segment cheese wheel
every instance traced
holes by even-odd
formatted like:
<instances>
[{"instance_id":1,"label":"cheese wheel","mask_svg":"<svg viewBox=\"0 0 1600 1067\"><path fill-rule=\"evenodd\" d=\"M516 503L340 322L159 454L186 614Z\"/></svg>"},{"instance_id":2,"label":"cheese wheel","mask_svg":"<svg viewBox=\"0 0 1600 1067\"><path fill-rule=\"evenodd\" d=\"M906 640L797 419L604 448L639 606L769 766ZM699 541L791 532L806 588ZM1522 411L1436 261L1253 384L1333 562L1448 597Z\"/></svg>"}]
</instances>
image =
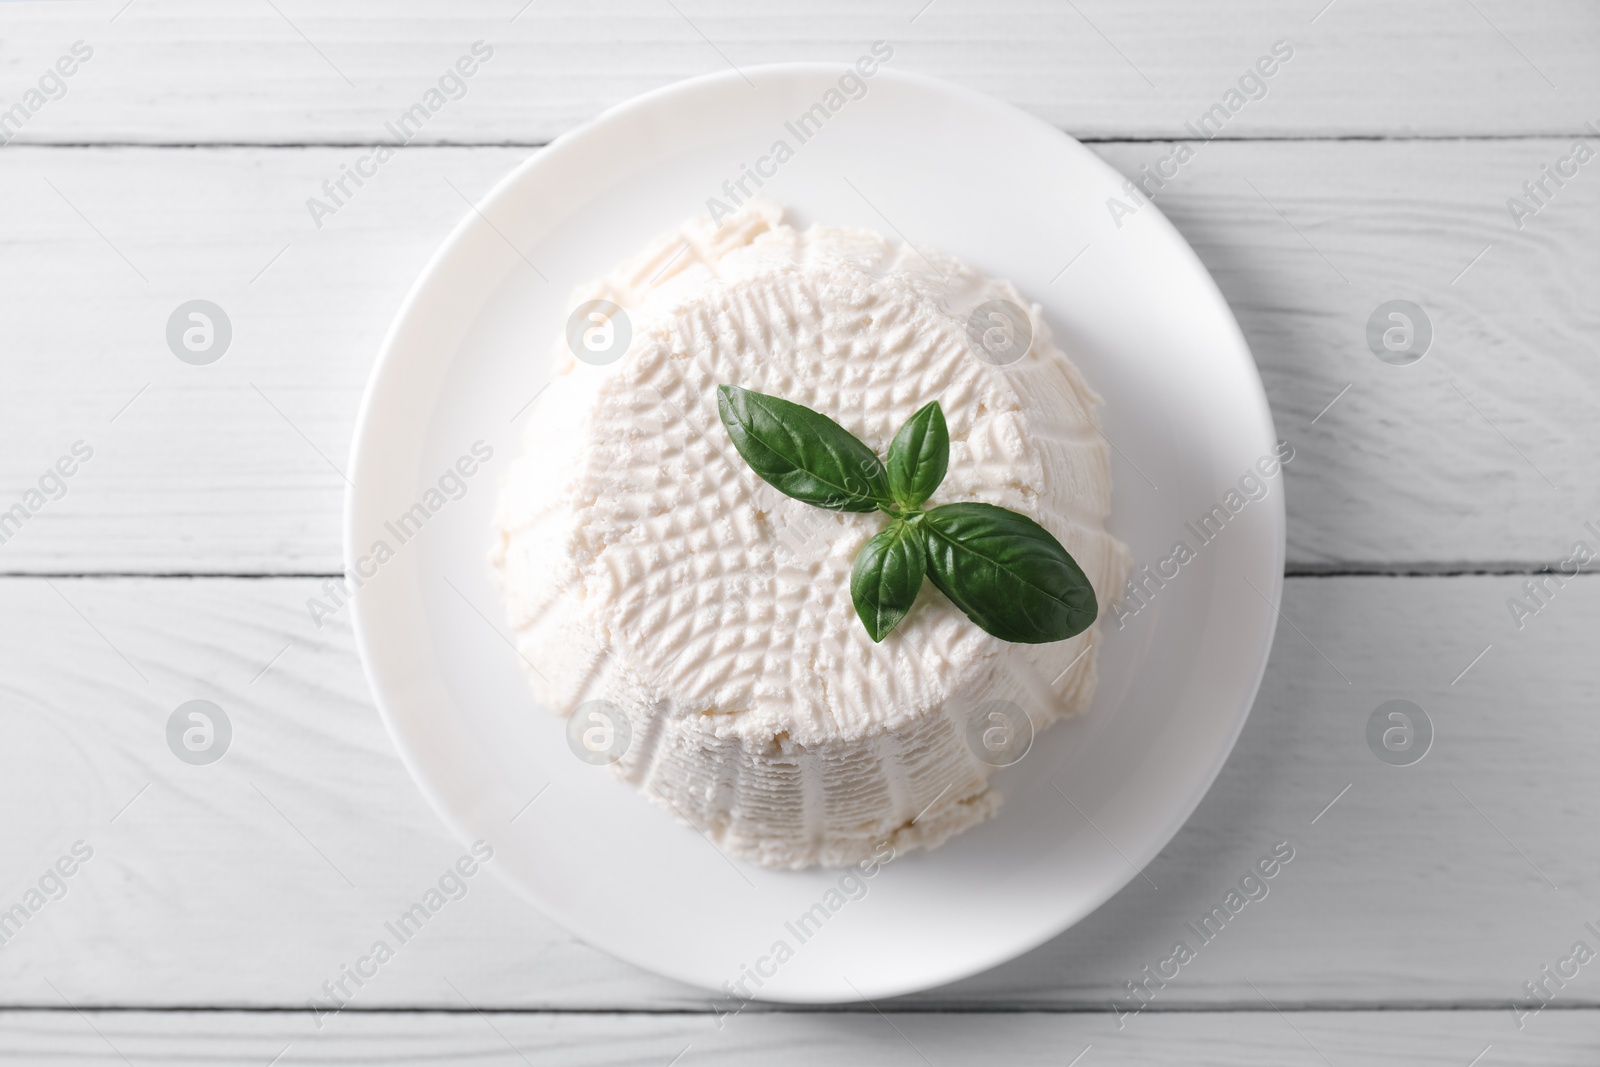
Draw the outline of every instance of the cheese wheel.
<instances>
[{"instance_id":1,"label":"cheese wheel","mask_svg":"<svg viewBox=\"0 0 1600 1067\"><path fill-rule=\"evenodd\" d=\"M613 273L574 294L573 309L602 308L591 337L583 318L559 340L556 375L528 412L524 451L503 479L490 556L511 629L539 704L587 720L574 725L621 777L732 856L775 868L854 865L881 848L931 848L998 810L990 774L1019 755L1034 731L1086 708L1095 688L1097 626L1065 642L1012 644L985 634L927 582L910 614L882 643L873 644L852 607L849 572L859 547L886 524L886 515L827 512L781 495L743 463L717 414L717 386L729 383L803 404L832 418L881 455L910 414L937 398L950 428L950 470L929 504L982 500L1032 517L1060 540L1091 580L1102 608L1113 601L1127 571L1127 549L1105 530L1112 490L1107 446L1095 423L1100 400L1054 341L1039 312L1007 282L988 280L957 260L853 228L788 226L779 207L756 201L717 227L703 217L661 237Z\"/></svg>"}]
</instances>

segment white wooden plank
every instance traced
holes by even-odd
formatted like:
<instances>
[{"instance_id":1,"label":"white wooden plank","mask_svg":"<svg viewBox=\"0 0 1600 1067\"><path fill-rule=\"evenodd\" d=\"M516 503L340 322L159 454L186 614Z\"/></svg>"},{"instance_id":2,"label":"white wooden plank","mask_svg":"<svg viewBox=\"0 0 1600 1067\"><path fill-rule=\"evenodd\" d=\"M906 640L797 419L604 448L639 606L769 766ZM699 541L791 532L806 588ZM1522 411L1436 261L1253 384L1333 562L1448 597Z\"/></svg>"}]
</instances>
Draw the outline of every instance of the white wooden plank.
<instances>
[{"instance_id":1,"label":"white wooden plank","mask_svg":"<svg viewBox=\"0 0 1600 1067\"><path fill-rule=\"evenodd\" d=\"M340 567L341 474L361 389L391 315L430 253L467 208L450 184L473 197L527 154L523 148L417 149L403 153L318 231L303 204L355 149L71 150L10 147L0 189L12 209L0 231L0 285L8 295L8 344L0 357L0 511L12 504L79 438L96 448L95 458L0 551L3 572L332 572ZM1600 508L1591 472L1600 465L1600 439L1590 431L1600 392L1593 340L1600 321L1589 298L1600 282L1600 176L1584 169L1518 230L1505 203L1570 143L1536 139L1498 142L1261 142L1206 145L1158 198L1199 252L1238 314L1266 381L1280 432L1298 448L1288 472L1290 568L1528 567L1559 560ZM1428 357L1409 368L1383 364L1366 347L1365 324L1377 305L1398 297L1420 302L1438 333ZM233 320L235 339L222 361L201 368L180 363L165 346L165 321L179 303L199 296L219 303ZM1109 161L1133 175L1171 152L1167 144L1095 145Z\"/></svg>"},{"instance_id":2,"label":"white wooden plank","mask_svg":"<svg viewBox=\"0 0 1600 1067\"><path fill-rule=\"evenodd\" d=\"M0 1061L72 1065L145 1063L228 1064L461 1064L510 1067L529 1065L681 1064L687 1067L721 1064L807 1065L828 1061L913 1066L997 1062L1026 1067L1137 1065L1141 1067L1283 1067L1288 1064L1494 1066L1512 1063L1533 1067L1592 1063L1600 1042L1600 1011L1550 1012L1518 1033L1503 1013L1490 1011L1275 1012L1259 1011L1192 1014L1154 1014L1121 1032L1099 1014L1020 1014L795 1013L744 1015L720 1030L704 1017L692 1015L365 1014L340 1017L317 1033L303 1016L236 1012L190 1013L17 1012L0 1015Z\"/></svg>"},{"instance_id":3,"label":"white wooden plank","mask_svg":"<svg viewBox=\"0 0 1600 1067\"><path fill-rule=\"evenodd\" d=\"M1289 566L1296 569L1544 564L1563 559L1586 522L1600 518L1600 493L1587 473L1600 464L1600 439L1593 431L1600 381L1594 338L1600 319L1588 295L1600 284L1600 247L1588 230L1600 220L1600 182L1582 170L1518 229L1506 201L1570 150L1571 141L1501 143L1205 146L1158 200L1212 272L1246 333L1267 389L1279 435L1295 443L1298 455L1288 474ZM1435 334L1427 356L1407 367L1385 364L1369 348L1366 328L1380 306L1400 298L1422 306ZM1165 145L1104 147L1107 159L1131 176L1165 155Z\"/></svg>"},{"instance_id":4,"label":"white wooden plank","mask_svg":"<svg viewBox=\"0 0 1600 1067\"><path fill-rule=\"evenodd\" d=\"M1600 785L1590 768L1600 735L1593 712L1592 637L1600 623L1600 580L1585 576L1552 593L1519 634L1505 605L1524 580L1516 577L1290 579L1277 645L1256 709L1217 784L1179 836L1141 878L1064 937L990 973L912 999L926 1007L1068 1007L1113 1016L1111 1005L1201 919L1276 841L1297 850L1264 899L1248 906L1156 995L1156 1008L1252 1007L1264 991L1280 1008L1472 1005L1510 1017L1509 1002L1581 940L1600 950L1590 931L1600 859L1589 845ZM459 854L393 755L367 695L342 617L316 631L303 609L313 580L9 579L0 582L0 810L29 814L0 822L0 907L7 907L79 838L95 849L61 899L48 904L1 950L0 1005L59 1006L46 978L80 1006L301 1006ZM512 1008L664 1008L710 1011L707 995L640 973L564 936L496 881L483 878L361 991L358 1007L459 1007L453 983L480 1006ZM1364 739L1370 713L1389 699L1412 699L1430 714L1437 738L1423 762L1401 769L1378 761ZM178 704L201 697L223 706L236 732L225 759L208 767L186 766L167 749L163 727ZM1587 970L1559 992L1555 1007L1600 1007L1600 986ZM1153 1012L1125 1021L1142 1029Z\"/></svg>"},{"instance_id":5,"label":"white wooden plank","mask_svg":"<svg viewBox=\"0 0 1600 1067\"><path fill-rule=\"evenodd\" d=\"M540 143L633 95L697 74L796 59L850 64L874 39L894 42L896 68L943 77L1014 102L1071 132L1094 137L1175 136L1221 98L1278 39L1292 43L1294 59L1228 126L1227 136L1474 135L1576 132L1598 116L1600 16L1586 0L1555 0L1529 5L1483 0L1475 6L1440 0L1394 5L1374 0L1303 0L1290 4L1259 0L1049 3L1045 0L914 0L890 6L811 1L759 8L729 0L705 0L673 5L634 0L582 4L484 0L437 5L356 0L335 4L222 5L186 0L99 0L93 3L7 6L3 94L8 107L77 39L93 47L93 58L19 132L24 142L371 143L478 39L495 50L464 96L439 110L421 134L429 142Z\"/></svg>"}]
</instances>

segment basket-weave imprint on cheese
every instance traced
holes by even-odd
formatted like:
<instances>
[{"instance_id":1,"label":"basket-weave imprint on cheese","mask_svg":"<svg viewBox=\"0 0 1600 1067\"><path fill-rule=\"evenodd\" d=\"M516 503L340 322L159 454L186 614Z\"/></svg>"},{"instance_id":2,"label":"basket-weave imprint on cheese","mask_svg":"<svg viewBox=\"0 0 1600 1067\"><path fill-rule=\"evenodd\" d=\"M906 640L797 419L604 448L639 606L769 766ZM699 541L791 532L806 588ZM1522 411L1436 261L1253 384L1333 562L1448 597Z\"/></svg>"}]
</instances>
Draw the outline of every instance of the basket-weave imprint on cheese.
<instances>
[{"instance_id":1,"label":"basket-weave imprint on cheese","mask_svg":"<svg viewBox=\"0 0 1600 1067\"><path fill-rule=\"evenodd\" d=\"M576 360L561 337L556 376L528 412L524 452L503 480L490 558L537 701L563 715L588 701L606 701L628 716L631 741L613 771L734 856L774 867L855 864L887 840L897 851L934 846L998 810L991 765L967 744L969 720L979 707L1007 700L1023 708L1036 729L1086 708L1094 689L1098 626L1054 645L1009 644L983 633L928 586L898 630L875 646L856 618L848 581L855 553L880 525L873 515L824 512L787 498L759 479L735 452L717 415L716 385L727 381L824 411L881 454L912 412L938 398L952 438L948 476L933 500L980 500L1031 515L1063 543L1107 604L1127 569L1127 550L1103 529L1112 496L1107 450L1092 421L1100 402L1031 308L1034 342L1026 357L1002 367L975 358L967 342L966 313L988 299L1026 304L1010 283L985 279L962 263L857 229L787 226L778 207L756 202L719 228L693 220L573 297L572 306L605 299L626 310L633 337L623 358L600 367Z\"/></svg>"}]
</instances>

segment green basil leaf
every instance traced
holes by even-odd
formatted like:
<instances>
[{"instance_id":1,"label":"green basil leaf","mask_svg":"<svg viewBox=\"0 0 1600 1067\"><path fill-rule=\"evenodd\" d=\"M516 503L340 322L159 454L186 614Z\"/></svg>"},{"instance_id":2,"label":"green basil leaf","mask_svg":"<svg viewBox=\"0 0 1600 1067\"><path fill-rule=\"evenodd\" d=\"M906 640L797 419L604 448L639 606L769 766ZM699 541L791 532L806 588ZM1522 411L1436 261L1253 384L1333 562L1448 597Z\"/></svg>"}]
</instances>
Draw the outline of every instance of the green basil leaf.
<instances>
[{"instance_id":1,"label":"green basil leaf","mask_svg":"<svg viewBox=\"0 0 1600 1067\"><path fill-rule=\"evenodd\" d=\"M896 502L903 508L916 508L929 498L942 481L948 469L949 451L948 429L939 403L934 400L913 414L895 436L888 452L887 471L890 490Z\"/></svg>"},{"instance_id":2,"label":"green basil leaf","mask_svg":"<svg viewBox=\"0 0 1600 1067\"><path fill-rule=\"evenodd\" d=\"M907 522L897 519L866 543L856 556L851 574L851 592L856 611L874 642L881 642L904 618L914 603L923 583L927 561L922 535Z\"/></svg>"},{"instance_id":3,"label":"green basil leaf","mask_svg":"<svg viewBox=\"0 0 1600 1067\"><path fill-rule=\"evenodd\" d=\"M979 627L1002 640L1023 643L1046 643L1067 639L1087 629L1097 619L1098 607L1094 590L1079 566L1057 539L1031 518L985 503L957 503L931 509L919 521L928 555L928 573L933 583Z\"/></svg>"},{"instance_id":4,"label":"green basil leaf","mask_svg":"<svg viewBox=\"0 0 1600 1067\"><path fill-rule=\"evenodd\" d=\"M796 403L724 384L718 390L718 412L739 454L760 477L788 496L824 509L852 512L869 512L891 503L884 466L870 448L828 417Z\"/></svg>"}]
</instances>

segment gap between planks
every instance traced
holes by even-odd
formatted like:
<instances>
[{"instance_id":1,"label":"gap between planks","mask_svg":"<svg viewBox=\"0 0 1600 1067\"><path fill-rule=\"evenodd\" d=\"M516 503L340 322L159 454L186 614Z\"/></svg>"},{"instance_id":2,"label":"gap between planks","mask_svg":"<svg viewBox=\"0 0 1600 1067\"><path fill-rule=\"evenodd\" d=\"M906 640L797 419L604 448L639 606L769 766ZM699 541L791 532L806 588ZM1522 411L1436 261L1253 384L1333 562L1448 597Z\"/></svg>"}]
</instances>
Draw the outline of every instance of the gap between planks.
<instances>
[{"instance_id":1,"label":"gap between planks","mask_svg":"<svg viewBox=\"0 0 1600 1067\"><path fill-rule=\"evenodd\" d=\"M376 141L159 141L31 141L16 139L1 147L59 150L110 149L167 149L180 150L259 149L307 150L312 149L355 149L393 147L391 143ZM1567 138L1592 136L1592 130L1579 130L1509 134L1418 134L1398 135L1376 134L1304 135L1223 135L1207 138L1205 142L1252 143L1402 142L1510 142L1563 140ZM408 141L406 148L435 149L512 148L539 149L550 147L554 140L519 141L513 140ZM1083 144L1166 144L1193 139L1170 136L1080 136L1069 130L1055 127Z\"/></svg>"},{"instance_id":2,"label":"gap between planks","mask_svg":"<svg viewBox=\"0 0 1600 1067\"><path fill-rule=\"evenodd\" d=\"M1500 1013L1508 1010L1508 999L1449 1002L1394 1000L1375 1002L1345 1001L1275 1001L1270 1009L1257 999L1232 1002L1147 1003L1139 1014L1178 1016L1207 1015L1272 1015L1276 1013L1321 1013L1360 1014L1378 1012L1442 1014L1451 1013ZM1107 1014L1105 1004L975 1004L968 1002L909 1001L904 1004L892 999L873 1003L805 1004L750 1002L739 1014L800 1015L1002 1016L1013 1015L1067 1016ZM641 1018L693 1017L714 1014L714 994L706 993L708 1007L629 1008L625 1007L561 1007L527 1008L487 1006L461 1007L411 1006L343 1007L340 1015L383 1016L464 1016L487 1015L538 1017L594 1016L623 1016ZM128 1015L151 1014L231 1014L265 1016L306 1014L305 1005L255 1005L206 1004L69 1006L61 1004L32 1006L0 1004L0 1016L19 1013ZM1542 1010L1554 1012L1589 1012L1600 1010L1600 999L1545 1003Z\"/></svg>"},{"instance_id":3,"label":"gap between planks","mask_svg":"<svg viewBox=\"0 0 1600 1067\"><path fill-rule=\"evenodd\" d=\"M1297 579L1380 577L1413 578L1440 578L1561 574L1557 562L1507 562L1481 564L1436 563L1376 564L1299 564L1286 567L1283 577ZM246 581L345 578L345 573L334 571L275 572L263 571L0 571L0 580L22 579L103 580L137 579L206 580L241 580ZM1581 571L1567 577L1585 577L1594 572Z\"/></svg>"}]
</instances>

